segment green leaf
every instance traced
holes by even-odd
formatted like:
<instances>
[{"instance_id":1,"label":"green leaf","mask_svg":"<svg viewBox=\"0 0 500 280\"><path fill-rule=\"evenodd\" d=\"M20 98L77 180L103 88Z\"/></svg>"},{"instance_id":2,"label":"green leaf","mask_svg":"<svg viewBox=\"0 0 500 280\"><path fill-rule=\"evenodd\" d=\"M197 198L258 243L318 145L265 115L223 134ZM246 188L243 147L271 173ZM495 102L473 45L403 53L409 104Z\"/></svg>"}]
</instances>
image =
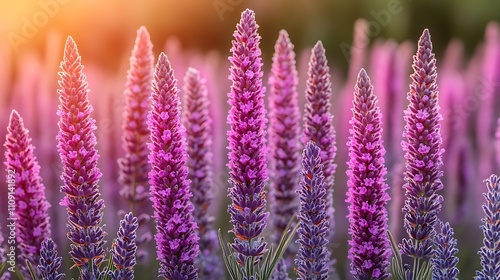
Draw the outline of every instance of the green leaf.
<instances>
[{"instance_id":1,"label":"green leaf","mask_svg":"<svg viewBox=\"0 0 500 280\"><path fill-rule=\"evenodd\" d=\"M219 242L223 256L223 259L227 270L232 280L240 280L244 277L243 276L241 272L241 269L234 256L232 249L229 244L225 245L221 234L221 230L219 228L218 232L218 236Z\"/></svg>"},{"instance_id":2,"label":"green leaf","mask_svg":"<svg viewBox=\"0 0 500 280\"><path fill-rule=\"evenodd\" d=\"M26 260L26 264L30 273L30 277L31 276L33 280L38 280L38 276L37 278L35 270L32 265L29 261L30 260Z\"/></svg>"},{"instance_id":3,"label":"green leaf","mask_svg":"<svg viewBox=\"0 0 500 280\"><path fill-rule=\"evenodd\" d=\"M396 280L406 280L405 270L401 255L398 249L395 241L390 231L387 231L388 236L391 244L391 247L394 257L393 257L391 266L393 274Z\"/></svg>"},{"instance_id":4,"label":"green leaf","mask_svg":"<svg viewBox=\"0 0 500 280\"><path fill-rule=\"evenodd\" d=\"M424 261L417 277L418 280L432 280L432 272L433 266L431 262L429 261L425 262Z\"/></svg>"},{"instance_id":5,"label":"green leaf","mask_svg":"<svg viewBox=\"0 0 500 280\"><path fill-rule=\"evenodd\" d=\"M0 277L3 275L7 264L7 262L3 262L5 263L0 264Z\"/></svg>"}]
</instances>

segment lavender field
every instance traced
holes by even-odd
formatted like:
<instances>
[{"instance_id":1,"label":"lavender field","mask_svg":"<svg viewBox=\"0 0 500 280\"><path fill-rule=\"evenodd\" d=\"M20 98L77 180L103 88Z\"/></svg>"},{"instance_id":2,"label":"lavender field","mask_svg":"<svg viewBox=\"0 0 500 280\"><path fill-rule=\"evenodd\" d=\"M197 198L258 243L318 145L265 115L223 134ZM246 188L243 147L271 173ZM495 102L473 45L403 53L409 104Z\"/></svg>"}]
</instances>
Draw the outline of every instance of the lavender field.
<instances>
[{"instance_id":1,"label":"lavender field","mask_svg":"<svg viewBox=\"0 0 500 280\"><path fill-rule=\"evenodd\" d=\"M178 38L156 41L145 24L130 30L125 54L109 48L110 56L119 57L110 72L108 61L96 59L77 46L88 44L75 37L53 33L45 39L43 52L25 52L14 56L12 50L0 44L0 130L5 179L0 184L0 279L271 279L500 279L500 73L500 25L492 20L484 27L481 42L470 52L461 38L446 42L446 48L435 49L433 28L424 28L409 41L373 38L374 22L360 18L351 27L353 42L333 46L318 36L310 46L297 49L292 34L282 27L272 38L261 36L260 30L270 21L260 22L260 12L243 8L237 21L223 21L234 29L232 37L224 38L231 47L204 52L182 47ZM339 74L340 63L330 59L330 52L341 53L348 65L346 77ZM218 17L228 13L215 5ZM269 56L261 46L273 45Z\"/></svg>"}]
</instances>

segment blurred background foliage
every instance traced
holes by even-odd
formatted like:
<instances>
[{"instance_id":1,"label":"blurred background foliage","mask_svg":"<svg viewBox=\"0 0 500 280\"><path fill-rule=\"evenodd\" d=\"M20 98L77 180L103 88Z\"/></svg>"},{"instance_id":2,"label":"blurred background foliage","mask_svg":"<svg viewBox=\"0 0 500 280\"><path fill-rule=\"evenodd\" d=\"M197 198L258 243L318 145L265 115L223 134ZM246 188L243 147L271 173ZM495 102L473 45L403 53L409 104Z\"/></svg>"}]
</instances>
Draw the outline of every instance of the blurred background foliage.
<instances>
[{"instance_id":1,"label":"blurred background foliage","mask_svg":"<svg viewBox=\"0 0 500 280\"><path fill-rule=\"evenodd\" d=\"M17 56L32 48L43 52L44 43L49 33L56 30L64 37L70 35L74 37L86 59L99 61L110 70L115 69L123 53L130 51L137 28L142 25L146 26L151 34L157 54L162 48L161 42L172 36L179 38L182 48L195 49L206 51L214 48L229 55L230 39L242 11L247 8L255 9L260 29L265 62L269 62L279 29L287 29L298 51L311 46L318 40L322 40L327 50L328 57L341 73L346 73L347 62L340 47L342 43L352 43L353 24L357 18L364 18L370 22L370 39L380 38L392 38L399 42L409 39L415 41L425 27L430 29L438 58L449 41L454 38L461 38L465 42L466 53L470 54L483 37L486 24L490 21L500 21L500 1L445 0L440 1L424 0L390 0L384 1L356 0L352 1L344 0L292 0L151 0L140 1L134 0L109 1L91 0L41 0L35 1L23 0L17 1L1 0L0 19L0 33L2 40L12 46L8 34L22 35L22 30L26 23L23 18L33 23L33 16L43 8L44 3L54 2L58 7L58 11L49 16L47 23L35 26L38 30L32 38L26 38L18 48L13 47L13 54ZM389 18L383 16L391 8L399 12L389 14Z\"/></svg>"}]
</instances>

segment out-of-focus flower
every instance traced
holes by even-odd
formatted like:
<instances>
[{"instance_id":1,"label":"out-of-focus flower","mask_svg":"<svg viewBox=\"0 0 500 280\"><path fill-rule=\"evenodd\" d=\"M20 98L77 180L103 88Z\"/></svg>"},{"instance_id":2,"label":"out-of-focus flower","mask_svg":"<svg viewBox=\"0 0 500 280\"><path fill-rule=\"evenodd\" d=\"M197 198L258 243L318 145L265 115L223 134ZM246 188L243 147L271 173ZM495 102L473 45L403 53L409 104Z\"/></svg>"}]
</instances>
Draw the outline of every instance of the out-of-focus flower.
<instances>
[{"instance_id":1,"label":"out-of-focus flower","mask_svg":"<svg viewBox=\"0 0 500 280\"><path fill-rule=\"evenodd\" d=\"M209 114L209 104L206 84L205 80L200 77L200 73L195 68L189 68L186 73L184 80L184 106L182 122L186 130L187 148L187 155L188 179L191 181L190 188L193 194L191 200L194 206L193 216L198 226L197 234L200 238L199 245L200 253L197 260L198 274L201 279L220 279L224 273L221 259L217 256L219 252L218 247L217 235L212 226L213 217L207 212L212 201L212 186L213 182L212 177L213 164L212 143L212 129L211 131L212 120Z\"/></svg>"}]
</instances>

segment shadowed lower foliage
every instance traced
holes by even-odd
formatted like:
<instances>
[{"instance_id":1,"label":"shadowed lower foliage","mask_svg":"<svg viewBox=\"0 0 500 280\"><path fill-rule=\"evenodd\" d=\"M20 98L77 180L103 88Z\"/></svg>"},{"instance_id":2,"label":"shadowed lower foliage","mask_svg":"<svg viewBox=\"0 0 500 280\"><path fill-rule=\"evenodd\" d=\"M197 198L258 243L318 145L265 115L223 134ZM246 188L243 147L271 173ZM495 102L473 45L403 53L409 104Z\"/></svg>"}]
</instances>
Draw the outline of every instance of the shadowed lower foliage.
<instances>
[{"instance_id":1,"label":"shadowed lower foliage","mask_svg":"<svg viewBox=\"0 0 500 280\"><path fill-rule=\"evenodd\" d=\"M150 192L157 232L155 236L158 259L160 263L160 275L166 279L177 280L186 280L197 279L197 270L194 265L195 259L199 253L198 238L195 231L197 227L193 217L193 206L190 200L192 194L189 188L188 171L186 165L187 156L184 129L181 125L179 92L173 70L165 54L161 53L156 65L153 82L152 101L152 108L148 118L148 124L151 135L149 161L151 165L151 170L149 174Z\"/></svg>"}]
</instances>

